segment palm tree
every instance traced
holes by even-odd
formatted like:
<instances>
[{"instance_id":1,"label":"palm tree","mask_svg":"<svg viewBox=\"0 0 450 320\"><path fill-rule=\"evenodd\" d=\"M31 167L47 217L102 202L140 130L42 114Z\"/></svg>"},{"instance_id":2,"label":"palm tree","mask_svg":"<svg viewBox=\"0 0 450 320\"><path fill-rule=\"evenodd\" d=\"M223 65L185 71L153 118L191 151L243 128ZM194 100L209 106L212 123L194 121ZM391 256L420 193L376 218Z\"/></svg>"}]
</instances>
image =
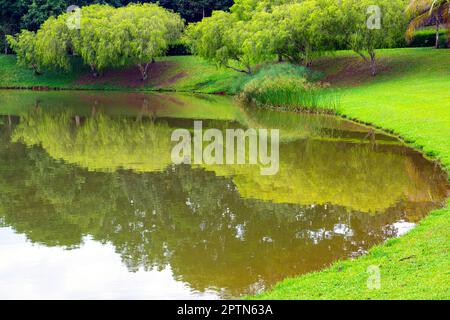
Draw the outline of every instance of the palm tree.
<instances>
[{"instance_id":1,"label":"palm tree","mask_svg":"<svg viewBox=\"0 0 450 320\"><path fill-rule=\"evenodd\" d=\"M447 25L448 28L450 23L449 17L450 9L450 0L411 0L407 7L406 11L412 18L409 26L407 32L407 39L411 40L413 36L416 29L425 25L431 20L434 19L435 24L436 28L436 43L435 48L439 48L439 40L440 28L441 24ZM447 35L449 35L450 30L447 30Z\"/></svg>"}]
</instances>

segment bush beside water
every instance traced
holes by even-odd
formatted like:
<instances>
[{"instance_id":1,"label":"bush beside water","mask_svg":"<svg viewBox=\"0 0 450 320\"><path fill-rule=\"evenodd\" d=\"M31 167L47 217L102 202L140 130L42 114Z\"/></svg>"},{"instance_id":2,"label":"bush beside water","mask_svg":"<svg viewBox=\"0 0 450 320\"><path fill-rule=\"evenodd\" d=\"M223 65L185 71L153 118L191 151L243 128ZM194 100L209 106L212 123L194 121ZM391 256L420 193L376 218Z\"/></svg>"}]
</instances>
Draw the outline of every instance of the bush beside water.
<instances>
[{"instance_id":1,"label":"bush beside water","mask_svg":"<svg viewBox=\"0 0 450 320\"><path fill-rule=\"evenodd\" d=\"M322 75L307 68L287 63L279 63L265 66L260 69L254 76L246 78L236 85L240 87L240 93L239 98L245 102L254 104L263 107L271 107L318 112L338 113L339 97L336 91L329 88L329 84L318 81Z\"/></svg>"}]
</instances>

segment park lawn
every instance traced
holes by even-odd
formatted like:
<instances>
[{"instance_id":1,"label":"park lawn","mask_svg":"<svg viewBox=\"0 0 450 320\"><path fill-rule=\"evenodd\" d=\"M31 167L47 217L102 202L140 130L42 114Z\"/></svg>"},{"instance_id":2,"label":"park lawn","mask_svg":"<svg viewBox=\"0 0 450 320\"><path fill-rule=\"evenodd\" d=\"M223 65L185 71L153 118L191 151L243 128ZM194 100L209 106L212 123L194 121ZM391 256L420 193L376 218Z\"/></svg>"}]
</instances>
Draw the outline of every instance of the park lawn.
<instances>
[{"instance_id":1,"label":"park lawn","mask_svg":"<svg viewBox=\"0 0 450 320\"><path fill-rule=\"evenodd\" d=\"M16 59L14 55L0 55L0 88L21 88L46 87L50 89L78 89L101 90L142 91L153 91L158 90L169 91L213 93L220 93L231 94L235 93L234 83L236 78L242 77L242 75L230 70L218 68L204 60L193 56L175 56L158 58L154 68L151 68L148 81L144 82L139 81L140 74L135 66L114 70L106 70L103 75L98 78L92 78L89 68L82 64L79 58L72 58L72 68L68 72L47 70L38 76L31 70L16 64Z\"/></svg>"},{"instance_id":2,"label":"park lawn","mask_svg":"<svg viewBox=\"0 0 450 320\"><path fill-rule=\"evenodd\" d=\"M167 61L174 66L164 72L162 76L153 83L153 89L159 89L172 91L187 92L216 93L235 94L237 89L236 82L242 75L234 71L223 68L219 68L209 62L194 56L174 56L161 58L162 61Z\"/></svg>"},{"instance_id":3,"label":"park lawn","mask_svg":"<svg viewBox=\"0 0 450 320\"><path fill-rule=\"evenodd\" d=\"M428 48L422 49L404 49L380 50L379 54L382 61L387 65L388 69L375 78L356 86L348 86L341 89L341 114L373 125L394 132L418 149L422 149L425 154L439 159L446 168L450 170L450 50L435 50Z\"/></svg>"},{"instance_id":4,"label":"park lawn","mask_svg":"<svg viewBox=\"0 0 450 320\"><path fill-rule=\"evenodd\" d=\"M450 165L450 50L436 50L429 48L382 49L378 53L380 60L380 74L375 78L365 75L368 69L361 65L360 59L350 52L340 52L315 62L313 68L323 72L325 81L329 81L340 93L339 113L343 116L376 126L392 132L400 136L411 145L438 161L449 171ZM450 201L446 208L433 212L412 231L399 239L394 239L374 248L366 255L357 259L334 263L329 269L285 280L271 290L251 299L450 299ZM234 93L242 75L229 70L219 69L195 56L158 58L169 66L158 73L157 78L137 90L163 90ZM70 88L84 87L75 81L86 71L81 67L66 75L51 73L36 77L28 70L16 66L13 56L0 56L0 86L44 86ZM379 266L381 271L381 290L368 290L366 284L368 277L367 266ZM101 85L85 85L85 88L130 89L105 82Z\"/></svg>"},{"instance_id":5,"label":"park lawn","mask_svg":"<svg viewBox=\"0 0 450 320\"><path fill-rule=\"evenodd\" d=\"M17 65L15 56L11 55L0 55L0 87L27 87L46 86L54 88L69 88L75 80L79 77L82 72L87 72L87 69L79 63L75 61L74 62L72 70L68 72L48 71L41 75L37 75L31 70Z\"/></svg>"}]
</instances>

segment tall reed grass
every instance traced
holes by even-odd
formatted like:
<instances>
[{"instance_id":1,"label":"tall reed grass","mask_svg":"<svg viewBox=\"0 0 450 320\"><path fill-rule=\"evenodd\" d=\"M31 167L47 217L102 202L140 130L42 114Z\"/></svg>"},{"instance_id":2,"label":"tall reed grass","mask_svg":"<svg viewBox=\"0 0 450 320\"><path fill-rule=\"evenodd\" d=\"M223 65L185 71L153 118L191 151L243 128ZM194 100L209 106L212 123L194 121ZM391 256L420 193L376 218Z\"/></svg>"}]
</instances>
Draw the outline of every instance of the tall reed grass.
<instances>
[{"instance_id":1,"label":"tall reed grass","mask_svg":"<svg viewBox=\"0 0 450 320\"><path fill-rule=\"evenodd\" d=\"M290 64L275 64L263 68L243 85L239 96L242 101L260 106L265 106L314 112L327 113L339 113L339 108L340 100L338 92L329 88L327 84L322 83L317 79L321 76L312 72L308 69L303 67Z\"/></svg>"}]
</instances>

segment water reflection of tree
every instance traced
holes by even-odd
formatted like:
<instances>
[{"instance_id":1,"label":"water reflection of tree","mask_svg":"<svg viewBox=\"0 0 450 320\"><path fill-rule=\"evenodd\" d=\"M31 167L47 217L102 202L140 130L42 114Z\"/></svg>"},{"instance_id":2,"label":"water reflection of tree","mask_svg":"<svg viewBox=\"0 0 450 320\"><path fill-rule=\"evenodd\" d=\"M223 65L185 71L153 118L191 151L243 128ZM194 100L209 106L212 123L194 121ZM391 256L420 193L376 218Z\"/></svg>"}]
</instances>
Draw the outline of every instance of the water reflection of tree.
<instances>
[{"instance_id":1,"label":"water reflection of tree","mask_svg":"<svg viewBox=\"0 0 450 320\"><path fill-rule=\"evenodd\" d=\"M97 123L87 124L92 119L86 119L78 129L68 115L41 120L34 118L25 119L14 131L15 138L27 142L31 147L9 142L9 131L2 127L0 151L0 216L3 223L26 235L30 241L46 245L72 248L80 245L84 236L89 235L99 242L111 242L130 271L155 268L162 269L169 265L178 279L187 282L193 289L225 288L224 296L234 296L262 288L288 276L318 269L339 258L346 257L396 234L392 223L408 217L404 215L424 200L420 195L393 203L389 208L370 215L348 207L328 204L310 205L316 201L314 190L321 190L320 182L327 178L326 189L334 183L344 194L348 190L358 190L346 176L339 182L339 175L350 170L361 170L355 160L358 156L367 169L383 165L373 176L364 171L361 180L387 174L398 180L397 187L404 188L408 178L403 172L405 161L401 152L390 155L389 150L377 150L382 153L374 158L356 147L349 148L340 146L347 156L336 159L340 173L332 175L333 166L322 159L329 148L301 143L284 145L282 164L289 174L277 177L282 181L264 180L247 168L230 168L228 173L217 167L198 168L165 166L165 170L153 165L141 170L154 172L139 173L118 169L136 161L123 144L127 141L141 138L140 134L156 124L138 123L137 130L133 129L135 121L96 118ZM286 189L293 196L302 196L308 204L284 203L283 186L303 187L298 194ZM434 173L426 165L423 177L410 167L408 173L414 172L418 190L428 186L425 173ZM112 132L118 133L118 127L124 131L122 140L113 140L89 139L94 132L105 137ZM87 169L49 157L39 144L70 162L83 161ZM111 149L109 154L116 155L114 170L106 170L112 161L104 157L106 151L93 152L97 148ZM369 197L385 192L381 183L366 191ZM101 172L95 171L88 165L96 160L103 167ZM439 198L442 185L428 190ZM149 148L142 153L152 152L159 155L162 150ZM334 196L333 201L340 202L348 193L341 197ZM378 159L387 153L386 163ZM419 210L427 210L429 202ZM302 156L294 151L300 148ZM388 167L392 173L382 171ZM71 152L69 146L77 149ZM125 149L126 155L119 155Z\"/></svg>"},{"instance_id":2,"label":"water reflection of tree","mask_svg":"<svg viewBox=\"0 0 450 320\"><path fill-rule=\"evenodd\" d=\"M319 268L333 259L346 256L364 246L379 242L392 234L385 231L382 227L399 217L386 216L375 224L363 214L357 214L353 217L342 207L321 207L311 208L292 205L279 205L268 202L243 200L230 180L216 177L213 173L182 167L159 173L136 174L129 171L121 171L113 173L94 173L51 159L38 148L28 151L18 145L14 145L16 150L2 150L2 154L14 154L13 164L2 159L2 167L14 168L14 173L22 173L19 177L15 174L8 177L2 172L0 179L2 194L1 210L4 223L11 226L18 232L26 234L31 241L52 246L75 247L81 243L83 236L90 235L97 241L112 243L130 270L157 268L161 269L170 264L176 276L198 290L204 290L211 287L226 288L228 295L237 295L246 291L255 283L267 285L283 277ZM334 225L343 223L348 225L348 235L340 235L333 232ZM367 235L365 230L358 229L358 225L370 225L371 235ZM327 232L327 236L318 234Z\"/></svg>"},{"instance_id":3,"label":"water reflection of tree","mask_svg":"<svg viewBox=\"0 0 450 320\"><path fill-rule=\"evenodd\" d=\"M79 117L68 112L50 113L40 110L36 112L31 112L21 117L21 122L14 131L13 140L23 142L28 145L40 145L53 157L57 159L63 159L68 162L78 164L91 170L102 170L113 171L123 167L137 171L144 171L151 172L165 169L170 163L171 141L170 143L171 129L164 123L159 123L155 125L153 121L137 121L132 118L123 118L113 121L102 113L98 113L95 117L84 117L82 121L75 121Z\"/></svg>"},{"instance_id":4,"label":"water reflection of tree","mask_svg":"<svg viewBox=\"0 0 450 320\"><path fill-rule=\"evenodd\" d=\"M405 147L387 146L377 146L375 151L370 145L339 142L335 141L331 142L318 140L301 140L287 144L281 144L280 149L280 166L279 173L274 176L261 176L259 168L254 166L203 166L208 170L214 171L216 175L232 177L242 197L282 203L305 204L325 204L329 203L347 207L354 210L373 213L380 212L397 205L400 201L423 202L435 203L445 199L446 189L445 177L429 163L425 163L418 154L413 153L405 155ZM420 169L421 175L416 174ZM410 171L411 166L416 169Z\"/></svg>"},{"instance_id":5,"label":"water reflection of tree","mask_svg":"<svg viewBox=\"0 0 450 320\"><path fill-rule=\"evenodd\" d=\"M276 202L308 205L312 203L323 205L329 203L348 207L356 210L370 212L384 211L402 201L435 201L429 195L437 194L440 199L446 193L442 183L435 183L436 179L444 180L430 165L420 162L420 157L416 154L405 154L405 148L398 145L378 145L374 146L359 143L318 139L301 139L294 142L281 144L280 172L274 177L261 176L259 166L221 166L205 165L201 167L220 176L231 177L243 197ZM51 113L42 111L29 113L21 118L21 122L14 131L14 141L22 141L28 145L40 145L53 157L97 171L114 171L121 168L130 169L136 172L152 172L165 170L171 163L170 155L172 146L170 138L174 126L179 125L180 120L164 121L152 119L112 118L102 114L84 119L82 126L76 126L70 113ZM236 125L230 122L210 121L205 123L205 129L208 125L224 129ZM337 127L336 121L325 117L325 124L328 128ZM430 174L418 176L414 169L417 164L421 165L420 170ZM295 124L288 121L290 130L302 131ZM266 117L257 113L259 121L267 122ZM305 127L305 123L299 122L301 127ZM285 114L275 113L278 117Z\"/></svg>"}]
</instances>

